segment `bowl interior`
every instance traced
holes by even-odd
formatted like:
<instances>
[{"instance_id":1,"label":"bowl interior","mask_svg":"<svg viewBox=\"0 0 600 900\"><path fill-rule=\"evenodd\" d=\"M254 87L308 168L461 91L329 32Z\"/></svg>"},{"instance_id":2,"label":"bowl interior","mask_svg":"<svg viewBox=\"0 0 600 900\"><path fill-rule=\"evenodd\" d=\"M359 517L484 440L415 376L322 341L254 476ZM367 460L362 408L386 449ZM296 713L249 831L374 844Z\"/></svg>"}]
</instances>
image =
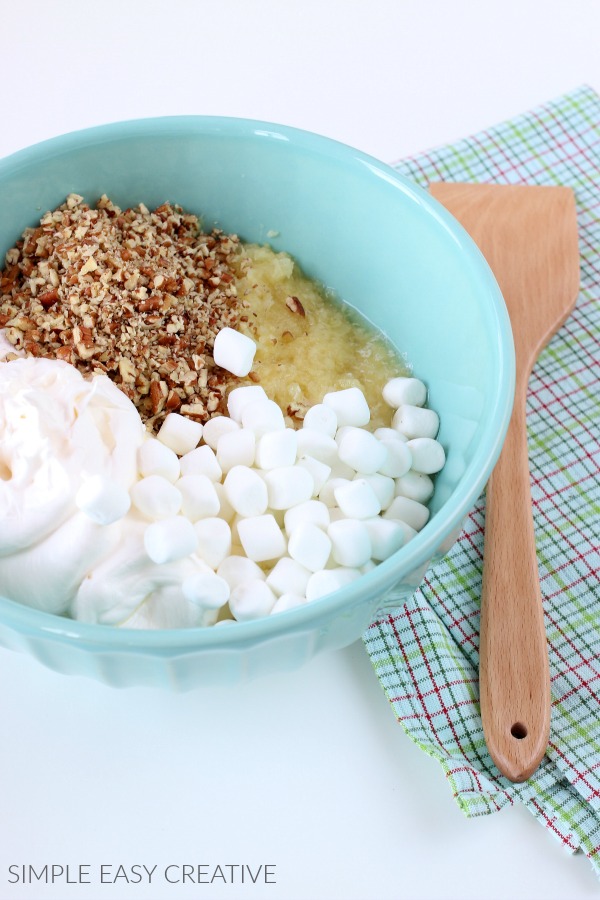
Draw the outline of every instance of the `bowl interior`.
<instances>
[{"instance_id":1,"label":"bowl interior","mask_svg":"<svg viewBox=\"0 0 600 900\"><path fill-rule=\"evenodd\" d=\"M177 117L104 126L45 142L0 162L0 260L27 226L36 224L43 212L59 205L70 191L80 193L93 204L103 192L123 208L143 202L150 208L168 200L202 216L205 227L218 226L248 241L267 242L294 255L307 274L320 280L384 331L429 387L429 405L441 414L440 439L447 451L447 464L438 479L431 505L436 516L410 544L364 579L372 591L392 584L405 571L429 558L464 516L480 492L498 454L507 425L512 399L514 364L509 321L498 287L476 247L446 211L419 189L376 160L333 141L293 129L251 121L201 117Z\"/></svg>"}]
</instances>

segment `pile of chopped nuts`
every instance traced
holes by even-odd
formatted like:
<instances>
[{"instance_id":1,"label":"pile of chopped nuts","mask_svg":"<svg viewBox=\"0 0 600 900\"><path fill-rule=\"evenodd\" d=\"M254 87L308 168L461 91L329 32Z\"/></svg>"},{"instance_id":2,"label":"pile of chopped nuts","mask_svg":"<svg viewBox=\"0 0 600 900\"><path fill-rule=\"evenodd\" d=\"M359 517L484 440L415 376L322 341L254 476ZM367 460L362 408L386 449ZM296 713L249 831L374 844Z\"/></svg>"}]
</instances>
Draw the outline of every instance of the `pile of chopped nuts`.
<instances>
[{"instance_id":1,"label":"pile of chopped nuts","mask_svg":"<svg viewBox=\"0 0 600 900\"><path fill-rule=\"evenodd\" d=\"M213 340L221 328L238 326L241 310L231 265L241 250L238 237L215 230L208 235L201 232L198 218L167 202L151 212L143 205L123 211L103 195L95 209L86 205L81 196L71 193L64 204L42 217L39 227L26 229L20 241L6 255L6 266L0 273L0 325L17 354L66 360L86 374L107 374L134 403L148 427L156 431L167 413L176 411L202 422L225 409L225 390L234 377L215 365L212 355Z\"/></svg>"}]
</instances>

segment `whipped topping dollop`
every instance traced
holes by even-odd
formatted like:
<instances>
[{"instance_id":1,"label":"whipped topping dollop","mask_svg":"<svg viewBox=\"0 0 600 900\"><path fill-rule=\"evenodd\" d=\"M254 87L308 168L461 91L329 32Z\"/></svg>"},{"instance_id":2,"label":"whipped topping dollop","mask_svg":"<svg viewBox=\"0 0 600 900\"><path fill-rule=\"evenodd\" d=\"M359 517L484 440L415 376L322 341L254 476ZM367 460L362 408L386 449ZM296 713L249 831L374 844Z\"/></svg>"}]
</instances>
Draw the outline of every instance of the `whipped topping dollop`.
<instances>
[{"instance_id":1,"label":"whipped topping dollop","mask_svg":"<svg viewBox=\"0 0 600 900\"><path fill-rule=\"evenodd\" d=\"M81 581L70 610L72 617L81 621L109 625L122 625L129 628L179 628L213 624L217 617L217 610L203 608L187 599L182 589L186 579L211 570L194 555L170 563L156 564L150 560L144 546L144 533L148 524L132 510L121 522L121 540Z\"/></svg>"},{"instance_id":2,"label":"whipped topping dollop","mask_svg":"<svg viewBox=\"0 0 600 900\"><path fill-rule=\"evenodd\" d=\"M0 591L12 599L52 612L65 612L85 573L119 541L119 525L102 527L79 511L75 496L87 478L102 473L127 491L136 477L136 455L146 433L134 404L105 376L97 376L88 382L72 365L56 360L24 358L0 364Z\"/></svg>"},{"instance_id":3,"label":"whipped topping dollop","mask_svg":"<svg viewBox=\"0 0 600 900\"><path fill-rule=\"evenodd\" d=\"M55 614L66 614L85 622L132 627L187 627L214 623L217 613L190 602L181 591L184 580L208 569L198 558L181 559L169 565L157 565L147 556L143 538L147 524L134 509L124 508L113 521L102 521L81 501L86 487L99 481L127 494L138 478L138 450L150 437L134 405L108 377L99 374L88 380L77 369L64 361L35 358L23 358L0 363L0 596Z\"/></svg>"}]
</instances>

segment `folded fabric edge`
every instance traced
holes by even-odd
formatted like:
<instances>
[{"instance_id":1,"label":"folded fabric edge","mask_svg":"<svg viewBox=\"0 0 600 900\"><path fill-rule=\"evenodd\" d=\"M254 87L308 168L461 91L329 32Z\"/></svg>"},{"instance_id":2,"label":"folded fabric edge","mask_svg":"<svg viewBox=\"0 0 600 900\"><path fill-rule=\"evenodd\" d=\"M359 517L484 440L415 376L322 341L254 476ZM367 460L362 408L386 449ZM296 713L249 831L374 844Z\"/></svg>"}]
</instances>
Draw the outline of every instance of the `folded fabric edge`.
<instances>
[{"instance_id":1,"label":"folded fabric edge","mask_svg":"<svg viewBox=\"0 0 600 900\"><path fill-rule=\"evenodd\" d=\"M567 852L572 854L579 853L584 853L589 860L596 875L600 879L600 821L592 810L586 811L582 810L579 798L574 799L574 804L579 811L584 813L578 819L570 816L566 811L569 807L569 803L564 797L560 798L561 802L553 802L549 803L542 798L533 796L526 799L522 798L523 805L545 827ZM574 793L571 784L565 780L562 787L561 794L569 795Z\"/></svg>"},{"instance_id":2,"label":"folded fabric edge","mask_svg":"<svg viewBox=\"0 0 600 900\"><path fill-rule=\"evenodd\" d=\"M543 764L539 783L533 780L504 788L494 784L487 776L468 764L462 756L455 757L431 744L421 742L400 715L395 715L408 738L427 755L439 763L446 778L454 799L462 813L468 818L474 818L499 812L519 801L539 822L545 826L565 850L571 854L582 852L588 857L597 876L600 877L600 820L593 809L585 807L579 794L562 774L557 781L554 771L554 765L547 757ZM394 709L394 698L389 686L381 682L387 699ZM369 655L374 670L377 675L377 651ZM389 649L382 649L382 653L389 653ZM405 683L402 688L409 689Z\"/></svg>"},{"instance_id":3,"label":"folded fabric edge","mask_svg":"<svg viewBox=\"0 0 600 900\"><path fill-rule=\"evenodd\" d=\"M402 679L403 661L399 658L391 676L386 677L379 671L381 662L385 664L390 660L401 656L401 651L395 639L389 621L378 621L362 636L372 666L404 732L416 746L440 764L448 781L454 797L464 814L471 817L497 812L505 806L513 803L513 787L503 788L493 783L487 776L470 765L463 756L453 754L442 745L436 746L434 742L428 744L420 740L415 732L397 711L397 700L400 693L404 693L405 698L410 698L412 681L408 678ZM418 701L413 705L417 712L420 705ZM372 633L375 626L377 634Z\"/></svg>"}]
</instances>

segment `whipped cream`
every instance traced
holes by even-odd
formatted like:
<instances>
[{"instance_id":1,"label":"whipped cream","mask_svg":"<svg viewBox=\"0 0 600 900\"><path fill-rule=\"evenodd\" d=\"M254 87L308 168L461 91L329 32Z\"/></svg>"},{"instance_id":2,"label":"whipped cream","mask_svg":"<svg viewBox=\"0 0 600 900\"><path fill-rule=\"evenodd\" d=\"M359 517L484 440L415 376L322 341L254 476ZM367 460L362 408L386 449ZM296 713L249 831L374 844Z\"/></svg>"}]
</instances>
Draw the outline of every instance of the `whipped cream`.
<instances>
[{"instance_id":1,"label":"whipped cream","mask_svg":"<svg viewBox=\"0 0 600 900\"><path fill-rule=\"evenodd\" d=\"M189 557L167 565L154 564L144 549L144 532L148 524L133 508L110 524L100 524L81 504L82 487L99 477L128 492L138 478L138 449L150 438L134 405L105 375L86 380L71 364L56 360L24 358L0 363L0 595L53 614L67 614L82 621L139 628L189 627L214 623L218 612L187 601L181 589L185 580L209 569L198 557Z\"/></svg>"},{"instance_id":2,"label":"whipped cream","mask_svg":"<svg viewBox=\"0 0 600 900\"><path fill-rule=\"evenodd\" d=\"M137 476L136 453L145 436L145 430L134 404L104 375L88 381L70 364L56 360L26 358L0 363L0 591L13 599L56 614L66 612L84 574L119 541L119 526L100 527L77 509L75 497L86 478L101 473L127 490Z\"/></svg>"},{"instance_id":3,"label":"whipped cream","mask_svg":"<svg viewBox=\"0 0 600 900\"><path fill-rule=\"evenodd\" d=\"M81 582L70 610L72 617L81 621L110 625L123 625L129 628L179 628L212 625L216 620L219 611L205 608L186 599L181 587L187 579L212 570L194 555L169 563L154 564L149 558L144 546L144 533L149 523L133 511L121 520L121 537L117 546L98 563Z\"/></svg>"}]
</instances>

